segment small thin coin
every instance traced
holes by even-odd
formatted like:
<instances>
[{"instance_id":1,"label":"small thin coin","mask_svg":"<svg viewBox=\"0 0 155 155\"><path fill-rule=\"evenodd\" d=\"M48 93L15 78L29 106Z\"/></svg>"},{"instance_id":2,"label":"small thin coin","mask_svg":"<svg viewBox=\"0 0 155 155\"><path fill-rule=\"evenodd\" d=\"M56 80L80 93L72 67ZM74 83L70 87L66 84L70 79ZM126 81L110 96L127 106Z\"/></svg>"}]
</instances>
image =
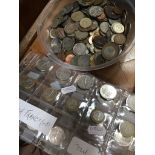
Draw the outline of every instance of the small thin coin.
<instances>
[{"instance_id":1,"label":"small thin coin","mask_svg":"<svg viewBox=\"0 0 155 155\"><path fill-rule=\"evenodd\" d=\"M103 58L105 58L107 60L111 60L117 56L118 56L119 52L119 48L117 44L113 43L108 43L104 45L102 49L102 54Z\"/></svg>"},{"instance_id":2,"label":"small thin coin","mask_svg":"<svg viewBox=\"0 0 155 155\"><path fill-rule=\"evenodd\" d=\"M71 18L73 21L78 22L83 18L86 16L82 13L84 12L78 11L73 13L72 12Z\"/></svg>"},{"instance_id":3,"label":"small thin coin","mask_svg":"<svg viewBox=\"0 0 155 155\"><path fill-rule=\"evenodd\" d=\"M103 8L99 6L93 6L89 8L89 12L90 16L95 17L96 17L100 16L103 12Z\"/></svg>"},{"instance_id":4,"label":"small thin coin","mask_svg":"<svg viewBox=\"0 0 155 155\"><path fill-rule=\"evenodd\" d=\"M84 90L87 90L93 87L94 86L94 82L95 82L93 78L87 75L82 75L84 76L81 76L77 82L78 87Z\"/></svg>"},{"instance_id":5,"label":"small thin coin","mask_svg":"<svg viewBox=\"0 0 155 155\"><path fill-rule=\"evenodd\" d=\"M92 111L90 117L93 122L97 124L98 124L102 122L103 122L103 121L105 117L102 111L98 110L96 110L96 109Z\"/></svg>"},{"instance_id":6,"label":"small thin coin","mask_svg":"<svg viewBox=\"0 0 155 155\"><path fill-rule=\"evenodd\" d=\"M61 52L62 48L61 50L61 41L57 38L53 38L51 42L51 50L54 51L52 52L56 54Z\"/></svg>"},{"instance_id":7,"label":"small thin coin","mask_svg":"<svg viewBox=\"0 0 155 155\"><path fill-rule=\"evenodd\" d=\"M61 80L64 81L68 80L71 76L72 72L70 70L63 68L59 68L56 72L56 77Z\"/></svg>"},{"instance_id":8,"label":"small thin coin","mask_svg":"<svg viewBox=\"0 0 155 155\"><path fill-rule=\"evenodd\" d=\"M73 98L68 98L65 105L67 111L72 112L77 112L79 108L79 101L76 99L72 97Z\"/></svg>"},{"instance_id":9,"label":"small thin coin","mask_svg":"<svg viewBox=\"0 0 155 155\"><path fill-rule=\"evenodd\" d=\"M121 123L120 126L120 131L123 137L127 138L132 137L136 136L135 135L135 128L134 124L131 123L127 121L125 121Z\"/></svg>"},{"instance_id":10,"label":"small thin coin","mask_svg":"<svg viewBox=\"0 0 155 155\"><path fill-rule=\"evenodd\" d=\"M109 31L109 26L108 22L102 22L100 25L100 29L103 33L107 33L108 29Z\"/></svg>"},{"instance_id":11,"label":"small thin coin","mask_svg":"<svg viewBox=\"0 0 155 155\"><path fill-rule=\"evenodd\" d=\"M61 145L61 143L65 140L66 136L64 131L61 127L57 126L56 126L52 128L49 133L48 138L51 143L55 145Z\"/></svg>"},{"instance_id":12,"label":"small thin coin","mask_svg":"<svg viewBox=\"0 0 155 155\"><path fill-rule=\"evenodd\" d=\"M116 22L112 24L111 28L114 33L123 33L124 31L124 27L121 23L117 22Z\"/></svg>"},{"instance_id":13,"label":"small thin coin","mask_svg":"<svg viewBox=\"0 0 155 155\"><path fill-rule=\"evenodd\" d=\"M122 45L126 42L126 36L122 34L116 34L114 38L114 42L117 44Z\"/></svg>"},{"instance_id":14,"label":"small thin coin","mask_svg":"<svg viewBox=\"0 0 155 155\"><path fill-rule=\"evenodd\" d=\"M80 20L80 25L81 27L87 29L85 28L89 28L92 24L92 20L89 18L84 18Z\"/></svg>"},{"instance_id":15,"label":"small thin coin","mask_svg":"<svg viewBox=\"0 0 155 155\"><path fill-rule=\"evenodd\" d=\"M116 95L117 95L117 91L113 86L108 84L103 84L105 85L102 85L100 89L100 93L101 97L107 100L111 100L115 99Z\"/></svg>"},{"instance_id":16,"label":"small thin coin","mask_svg":"<svg viewBox=\"0 0 155 155\"><path fill-rule=\"evenodd\" d=\"M126 105L133 111L135 111L135 95L133 94L131 95L129 95L126 100Z\"/></svg>"},{"instance_id":17,"label":"small thin coin","mask_svg":"<svg viewBox=\"0 0 155 155\"><path fill-rule=\"evenodd\" d=\"M58 91L51 88L47 88L43 91L42 95L43 99L48 102L54 102L58 93Z\"/></svg>"},{"instance_id":18,"label":"small thin coin","mask_svg":"<svg viewBox=\"0 0 155 155\"><path fill-rule=\"evenodd\" d=\"M71 51L72 50L75 43L75 42L74 38L65 37L62 42L62 47L64 51Z\"/></svg>"},{"instance_id":19,"label":"small thin coin","mask_svg":"<svg viewBox=\"0 0 155 155\"><path fill-rule=\"evenodd\" d=\"M83 43L78 43L74 45L73 49L73 53L76 55L84 55L89 54L87 52L87 48L85 44Z\"/></svg>"},{"instance_id":20,"label":"small thin coin","mask_svg":"<svg viewBox=\"0 0 155 155\"><path fill-rule=\"evenodd\" d=\"M86 39L88 36L89 35L88 32L84 32L77 30L79 31L75 31L75 35L76 39L81 41L82 40Z\"/></svg>"}]
</instances>

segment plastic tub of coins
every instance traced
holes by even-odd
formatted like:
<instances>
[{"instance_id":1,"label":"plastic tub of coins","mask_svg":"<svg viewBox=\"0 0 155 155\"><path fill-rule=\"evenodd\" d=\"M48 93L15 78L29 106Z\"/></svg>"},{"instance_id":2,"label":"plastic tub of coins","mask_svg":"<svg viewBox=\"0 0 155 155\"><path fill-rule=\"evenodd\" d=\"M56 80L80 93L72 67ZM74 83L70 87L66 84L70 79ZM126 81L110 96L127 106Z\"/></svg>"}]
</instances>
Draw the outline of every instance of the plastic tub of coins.
<instances>
[{"instance_id":1,"label":"plastic tub of coins","mask_svg":"<svg viewBox=\"0 0 155 155\"><path fill-rule=\"evenodd\" d=\"M42 17L43 21L38 24L38 33L46 54L51 60L60 65L67 68L82 71L89 71L104 68L113 64L117 62L130 51L134 48L135 28L135 11L134 0L119 0L115 1L105 0L52 0L45 10L44 14Z\"/></svg>"}]
</instances>

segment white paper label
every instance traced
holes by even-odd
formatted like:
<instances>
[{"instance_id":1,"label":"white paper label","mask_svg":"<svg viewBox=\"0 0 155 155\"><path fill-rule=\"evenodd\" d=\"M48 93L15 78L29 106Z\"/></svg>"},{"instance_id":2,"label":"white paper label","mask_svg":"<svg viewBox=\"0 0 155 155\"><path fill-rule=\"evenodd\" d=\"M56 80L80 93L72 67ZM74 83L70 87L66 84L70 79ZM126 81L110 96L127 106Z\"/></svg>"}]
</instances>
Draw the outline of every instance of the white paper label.
<instances>
[{"instance_id":1,"label":"white paper label","mask_svg":"<svg viewBox=\"0 0 155 155\"><path fill-rule=\"evenodd\" d=\"M99 149L91 145L80 139L76 137L73 137L71 143L70 143L68 148L67 151L69 153L72 155L100 155L99 150Z\"/></svg>"},{"instance_id":2,"label":"white paper label","mask_svg":"<svg viewBox=\"0 0 155 155\"><path fill-rule=\"evenodd\" d=\"M32 72L29 72L27 75L28 77L34 79L34 80L38 79L40 75L36 73Z\"/></svg>"},{"instance_id":3,"label":"white paper label","mask_svg":"<svg viewBox=\"0 0 155 155\"><path fill-rule=\"evenodd\" d=\"M90 134L102 136L105 136L106 132L106 130L104 126L89 126L88 129L88 133Z\"/></svg>"},{"instance_id":4,"label":"white paper label","mask_svg":"<svg viewBox=\"0 0 155 155\"><path fill-rule=\"evenodd\" d=\"M19 117L20 121L21 121L31 127L34 128L34 129L39 131L46 135L48 135L48 134L50 130L53 126L57 119L57 118L36 107L20 99L19 100Z\"/></svg>"},{"instance_id":5,"label":"white paper label","mask_svg":"<svg viewBox=\"0 0 155 155\"><path fill-rule=\"evenodd\" d=\"M72 86L66 87L61 89L62 94L67 94L73 92L77 91L76 90L76 88L73 84Z\"/></svg>"}]
</instances>

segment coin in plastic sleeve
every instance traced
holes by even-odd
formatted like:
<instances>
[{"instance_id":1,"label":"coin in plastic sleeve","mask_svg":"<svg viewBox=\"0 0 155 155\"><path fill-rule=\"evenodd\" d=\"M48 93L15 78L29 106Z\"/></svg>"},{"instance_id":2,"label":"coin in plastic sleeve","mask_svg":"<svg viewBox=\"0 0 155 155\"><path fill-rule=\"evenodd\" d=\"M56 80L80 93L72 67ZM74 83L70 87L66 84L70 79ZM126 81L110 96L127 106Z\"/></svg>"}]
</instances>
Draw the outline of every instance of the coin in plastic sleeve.
<instances>
[{"instance_id":1,"label":"coin in plastic sleeve","mask_svg":"<svg viewBox=\"0 0 155 155\"><path fill-rule=\"evenodd\" d=\"M79 108L79 101L76 99L72 97L73 98L68 98L65 105L67 111L72 112L77 112Z\"/></svg>"},{"instance_id":2,"label":"coin in plastic sleeve","mask_svg":"<svg viewBox=\"0 0 155 155\"><path fill-rule=\"evenodd\" d=\"M102 111L98 110L97 111L96 109L92 111L90 116L92 121L97 124L101 123L101 121L102 123L105 117Z\"/></svg>"},{"instance_id":3,"label":"coin in plastic sleeve","mask_svg":"<svg viewBox=\"0 0 155 155\"><path fill-rule=\"evenodd\" d=\"M63 68L59 68L56 72L56 77L61 80L64 81L68 80L70 77L72 73L70 70Z\"/></svg>"},{"instance_id":4,"label":"coin in plastic sleeve","mask_svg":"<svg viewBox=\"0 0 155 155\"><path fill-rule=\"evenodd\" d=\"M116 88L115 88L111 85L107 84L103 84L105 85L102 85L100 89L100 93L101 97L102 97L107 100L111 100L115 99L116 95L117 95L117 91Z\"/></svg>"},{"instance_id":5,"label":"coin in plastic sleeve","mask_svg":"<svg viewBox=\"0 0 155 155\"><path fill-rule=\"evenodd\" d=\"M50 67L50 62L47 60L42 59L38 60L38 61L36 65L37 69L41 71L42 72L43 72L47 71Z\"/></svg>"},{"instance_id":6,"label":"coin in plastic sleeve","mask_svg":"<svg viewBox=\"0 0 155 155\"><path fill-rule=\"evenodd\" d=\"M26 79L21 82L21 86L25 89L29 91L33 90L33 89L35 86L35 81L32 79L28 78Z\"/></svg>"},{"instance_id":7,"label":"coin in plastic sleeve","mask_svg":"<svg viewBox=\"0 0 155 155\"><path fill-rule=\"evenodd\" d=\"M48 138L50 142L54 145L61 145L61 143L65 140L66 136L64 131L61 127L57 126L56 126L52 128L49 133Z\"/></svg>"}]
</instances>

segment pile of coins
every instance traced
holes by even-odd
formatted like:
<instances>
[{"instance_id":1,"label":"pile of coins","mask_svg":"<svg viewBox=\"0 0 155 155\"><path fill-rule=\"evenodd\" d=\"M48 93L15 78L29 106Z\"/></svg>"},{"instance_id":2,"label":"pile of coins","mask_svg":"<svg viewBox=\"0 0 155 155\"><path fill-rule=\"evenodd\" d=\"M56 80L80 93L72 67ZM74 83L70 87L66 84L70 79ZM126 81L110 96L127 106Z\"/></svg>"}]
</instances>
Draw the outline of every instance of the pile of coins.
<instances>
[{"instance_id":1,"label":"pile of coins","mask_svg":"<svg viewBox=\"0 0 155 155\"><path fill-rule=\"evenodd\" d=\"M113 59L119 55L122 51L126 42L127 35L126 20L126 11L119 7L113 2L106 0L78 0L73 3L66 6L56 17L53 21L52 25L49 31L51 49L56 56L63 61L70 64L83 67L94 66L102 64Z\"/></svg>"}]
</instances>

